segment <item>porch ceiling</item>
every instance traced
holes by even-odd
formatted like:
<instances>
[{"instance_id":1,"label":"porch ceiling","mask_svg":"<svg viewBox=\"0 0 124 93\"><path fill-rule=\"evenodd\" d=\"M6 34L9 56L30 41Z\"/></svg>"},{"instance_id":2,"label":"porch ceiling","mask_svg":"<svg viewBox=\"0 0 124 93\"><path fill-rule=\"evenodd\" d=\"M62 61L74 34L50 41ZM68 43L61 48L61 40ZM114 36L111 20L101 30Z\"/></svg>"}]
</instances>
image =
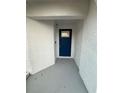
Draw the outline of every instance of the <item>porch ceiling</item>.
<instances>
[{"instance_id":1,"label":"porch ceiling","mask_svg":"<svg viewBox=\"0 0 124 93\"><path fill-rule=\"evenodd\" d=\"M25 1L29 1L38 2L36 1L40 2L38 1L43 2L41 1L45 2L43 1L47 2L49 2L53 1L51 2L56 1L84 1L82 0L27 0Z\"/></svg>"},{"instance_id":2,"label":"porch ceiling","mask_svg":"<svg viewBox=\"0 0 124 93\"><path fill-rule=\"evenodd\" d=\"M37 20L81 20L85 18L82 16L39 16L41 17L35 16L34 17L30 16L32 17L28 16L27 17Z\"/></svg>"}]
</instances>

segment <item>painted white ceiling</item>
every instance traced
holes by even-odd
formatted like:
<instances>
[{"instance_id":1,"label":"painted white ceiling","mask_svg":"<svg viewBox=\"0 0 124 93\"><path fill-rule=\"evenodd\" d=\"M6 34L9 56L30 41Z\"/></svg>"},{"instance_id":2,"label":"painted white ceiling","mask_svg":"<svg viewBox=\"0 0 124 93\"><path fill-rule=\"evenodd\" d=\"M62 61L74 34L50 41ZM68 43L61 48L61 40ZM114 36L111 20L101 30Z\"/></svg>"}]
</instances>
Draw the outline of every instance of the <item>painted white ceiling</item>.
<instances>
[{"instance_id":1,"label":"painted white ceiling","mask_svg":"<svg viewBox=\"0 0 124 93\"><path fill-rule=\"evenodd\" d=\"M82 0L27 0L25 1L34 2L47 2L60 1L65 1L63 2L67 1L71 1L69 2L74 1L84 1Z\"/></svg>"}]
</instances>

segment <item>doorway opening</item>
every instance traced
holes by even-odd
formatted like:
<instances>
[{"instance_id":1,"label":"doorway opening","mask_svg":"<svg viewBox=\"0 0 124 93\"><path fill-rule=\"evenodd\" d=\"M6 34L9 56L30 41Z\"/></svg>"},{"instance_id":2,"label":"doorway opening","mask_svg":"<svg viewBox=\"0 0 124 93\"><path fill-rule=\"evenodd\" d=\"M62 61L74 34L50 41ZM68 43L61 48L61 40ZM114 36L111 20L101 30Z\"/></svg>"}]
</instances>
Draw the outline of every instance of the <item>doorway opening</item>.
<instances>
[{"instance_id":1,"label":"doorway opening","mask_svg":"<svg viewBox=\"0 0 124 93\"><path fill-rule=\"evenodd\" d=\"M61 56L70 57L71 55L71 47L72 33L72 29L59 29L59 56Z\"/></svg>"},{"instance_id":2,"label":"doorway opening","mask_svg":"<svg viewBox=\"0 0 124 93\"><path fill-rule=\"evenodd\" d=\"M55 28L54 26L55 30L54 28L55 32L54 34L55 44L55 57L58 58L74 58L75 52L75 43L76 35L78 28L77 30L77 26L80 21L81 20L59 20L55 21Z\"/></svg>"}]
</instances>

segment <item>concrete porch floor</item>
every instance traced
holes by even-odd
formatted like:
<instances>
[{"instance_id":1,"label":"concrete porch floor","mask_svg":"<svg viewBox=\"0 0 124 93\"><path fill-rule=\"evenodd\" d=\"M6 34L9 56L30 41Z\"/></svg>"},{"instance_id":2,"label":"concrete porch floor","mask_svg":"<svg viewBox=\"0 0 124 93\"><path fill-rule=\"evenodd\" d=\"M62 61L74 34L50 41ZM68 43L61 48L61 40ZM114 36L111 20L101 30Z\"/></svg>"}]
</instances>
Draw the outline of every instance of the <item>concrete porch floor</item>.
<instances>
[{"instance_id":1,"label":"concrete porch floor","mask_svg":"<svg viewBox=\"0 0 124 93\"><path fill-rule=\"evenodd\" d=\"M44 70L29 77L26 82L26 90L27 92L25 93L88 93L86 88L85 87L85 86L78 72L78 69L73 59L57 59L56 62L56 64Z\"/></svg>"}]
</instances>

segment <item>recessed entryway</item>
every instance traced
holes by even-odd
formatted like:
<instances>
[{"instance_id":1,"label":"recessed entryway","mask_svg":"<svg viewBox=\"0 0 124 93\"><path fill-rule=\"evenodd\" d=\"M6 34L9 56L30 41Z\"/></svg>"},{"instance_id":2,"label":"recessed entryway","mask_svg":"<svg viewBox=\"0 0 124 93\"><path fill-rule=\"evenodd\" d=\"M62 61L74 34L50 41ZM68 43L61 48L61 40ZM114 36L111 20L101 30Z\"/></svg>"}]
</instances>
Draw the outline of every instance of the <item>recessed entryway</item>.
<instances>
[{"instance_id":1,"label":"recessed entryway","mask_svg":"<svg viewBox=\"0 0 124 93\"><path fill-rule=\"evenodd\" d=\"M27 42L27 54L26 67L27 67L26 71L31 73L31 76L28 78L27 83L27 93L84 93L85 90L81 83L81 80L84 80L84 82L89 93L96 93L96 81L97 72L96 74L97 62L97 24L97 9L96 4L94 0L66 0L68 1L62 0L41 0L37 2L37 1L28 0L26 10L27 17L26 20ZM56 62L57 61L55 60L59 58L63 59ZM73 61L69 62L70 58L75 60ZM78 66L79 71L74 68Z\"/></svg>"},{"instance_id":2,"label":"recessed entryway","mask_svg":"<svg viewBox=\"0 0 124 93\"><path fill-rule=\"evenodd\" d=\"M75 50L75 40L76 42L75 38L77 30L77 24L81 21L79 20L58 20L56 21L55 22L55 52L56 58L74 58Z\"/></svg>"}]
</instances>

